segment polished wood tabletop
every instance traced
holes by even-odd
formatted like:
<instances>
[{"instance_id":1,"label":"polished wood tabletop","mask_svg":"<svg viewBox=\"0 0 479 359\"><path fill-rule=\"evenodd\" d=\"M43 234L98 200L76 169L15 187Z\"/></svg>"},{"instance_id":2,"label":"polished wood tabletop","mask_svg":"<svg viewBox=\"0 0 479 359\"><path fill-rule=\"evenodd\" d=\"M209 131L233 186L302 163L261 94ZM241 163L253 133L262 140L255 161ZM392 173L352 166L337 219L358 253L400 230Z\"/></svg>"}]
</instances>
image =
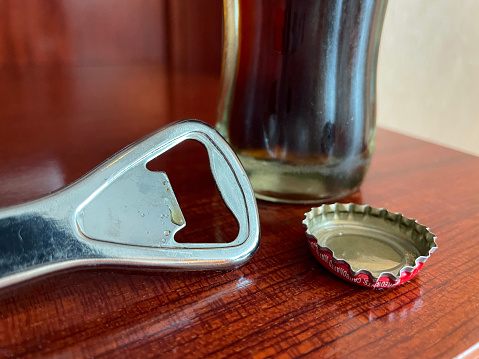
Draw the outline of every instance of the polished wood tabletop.
<instances>
[{"instance_id":1,"label":"polished wood tabletop","mask_svg":"<svg viewBox=\"0 0 479 359\"><path fill-rule=\"evenodd\" d=\"M85 268L37 279L0 291L0 357L31 358L151 358L155 357L176 358L289 358L293 357L358 358L449 358L465 353L462 357L474 357L474 346L479 340L479 158L379 128L372 164L360 191L341 201L367 204L402 213L428 226L437 236L438 249L415 278L400 287L382 290L372 290L353 285L333 275L320 265L309 251L301 221L311 206L277 204L258 201L261 229L261 246L250 262L235 270L227 272L145 272L140 270L112 268ZM218 90L218 76L177 71L154 65L108 67L52 67L8 68L0 71L0 207L7 206L38 198L69 184L133 141L175 120L195 118L214 124ZM239 227L222 202L210 173L206 152L198 143L183 144L159 157L149 168L167 172L188 224L178 234L178 241L214 242L232 240Z\"/></svg>"}]
</instances>

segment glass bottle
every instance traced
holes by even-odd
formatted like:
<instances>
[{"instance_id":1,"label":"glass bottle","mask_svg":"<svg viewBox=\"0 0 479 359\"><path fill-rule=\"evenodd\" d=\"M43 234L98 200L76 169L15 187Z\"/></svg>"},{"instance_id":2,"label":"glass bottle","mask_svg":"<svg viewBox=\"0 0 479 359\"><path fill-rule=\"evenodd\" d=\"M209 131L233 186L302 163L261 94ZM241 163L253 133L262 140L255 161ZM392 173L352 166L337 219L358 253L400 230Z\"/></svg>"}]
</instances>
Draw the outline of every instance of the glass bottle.
<instances>
[{"instance_id":1,"label":"glass bottle","mask_svg":"<svg viewBox=\"0 0 479 359\"><path fill-rule=\"evenodd\" d=\"M369 165L374 145L376 106L376 66L381 32L387 1L359 0L336 1L314 0L224 0L224 43L222 80L218 110L217 129L230 143L242 162L258 198L277 202L308 203L332 201L358 190Z\"/></svg>"}]
</instances>

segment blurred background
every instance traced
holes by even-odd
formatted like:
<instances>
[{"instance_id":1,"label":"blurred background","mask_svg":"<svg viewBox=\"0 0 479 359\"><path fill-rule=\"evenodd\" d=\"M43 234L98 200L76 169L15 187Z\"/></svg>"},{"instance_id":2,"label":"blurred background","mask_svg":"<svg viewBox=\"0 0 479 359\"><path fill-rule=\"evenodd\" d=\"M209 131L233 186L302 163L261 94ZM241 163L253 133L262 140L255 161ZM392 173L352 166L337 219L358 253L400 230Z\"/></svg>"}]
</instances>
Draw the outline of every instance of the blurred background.
<instances>
[{"instance_id":1,"label":"blurred background","mask_svg":"<svg viewBox=\"0 0 479 359\"><path fill-rule=\"evenodd\" d=\"M51 0L46 1L18 0L0 0L0 66L68 65L75 66L118 66L152 64L167 64L175 69L213 73L219 73L221 59L222 1L218 0Z\"/></svg>"},{"instance_id":2,"label":"blurred background","mask_svg":"<svg viewBox=\"0 0 479 359\"><path fill-rule=\"evenodd\" d=\"M479 155L479 26L475 16L479 13L479 2L474 0L464 0L459 2L451 0L403 0L389 2L384 23L378 62L378 86L377 121L379 126L466 152Z\"/></svg>"},{"instance_id":3,"label":"blurred background","mask_svg":"<svg viewBox=\"0 0 479 359\"><path fill-rule=\"evenodd\" d=\"M36 131L56 125L64 119L78 118L91 125L96 111L104 113L116 108L117 123L135 120L139 129L131 138L158 126L154 116L176 120L178 116L202 117L214 121L214 102L200 103L196 92L183 91L195 82L213 89L221 71L222 0L0 0L0 141L7 123L21 117L44 115ZM479 1L464 0L459 3L451 0L389 1L384 25L378 65L378 104L377 121L379 126L470 153L479 155L479 99L479 28L474 14L479 13ZM181 113L181 105L186 95L192 97L187 101L196 102L197 113ZM194 78L177 77L174 81L164 80L162 73L196 74Z\"/></svg>"}]
</instances>

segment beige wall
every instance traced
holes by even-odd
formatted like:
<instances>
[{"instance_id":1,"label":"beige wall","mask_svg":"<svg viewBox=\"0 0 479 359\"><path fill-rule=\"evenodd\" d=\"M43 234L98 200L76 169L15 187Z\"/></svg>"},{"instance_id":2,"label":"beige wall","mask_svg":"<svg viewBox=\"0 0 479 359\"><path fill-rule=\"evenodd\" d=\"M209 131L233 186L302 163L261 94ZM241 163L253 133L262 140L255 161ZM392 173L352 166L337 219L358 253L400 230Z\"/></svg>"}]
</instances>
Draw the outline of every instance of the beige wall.
<instances>
[{"instance_id":1,"label":"beige wall","mask_svg":"<svg viewBox=\"0 0 479 359\"><path fill-rule=\"evenodd\" d=\"M384 24L380 48L378 68L378 95L377 118L378 126L390 129L467 152L479 155L479 1L471 0L390 0Z\"/></svg>"}]
</instances>

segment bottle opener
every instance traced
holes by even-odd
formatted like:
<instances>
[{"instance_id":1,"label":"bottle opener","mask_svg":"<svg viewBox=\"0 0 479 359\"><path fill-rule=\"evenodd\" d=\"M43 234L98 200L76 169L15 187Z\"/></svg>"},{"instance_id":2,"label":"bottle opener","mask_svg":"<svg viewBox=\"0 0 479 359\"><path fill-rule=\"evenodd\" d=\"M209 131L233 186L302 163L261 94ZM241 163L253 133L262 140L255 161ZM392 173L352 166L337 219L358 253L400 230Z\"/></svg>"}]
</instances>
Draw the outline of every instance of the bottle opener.
<instances>
[{"instance_id":1,"label":"bottle opener","mask_svg":"<svg viewBox=\"0 0 479 359\"><path fill-rule=\"evenodd\" d=\"M0 210L0 288L42 275L75 267L99 265L149 267L165 270L227 270L240 266L250 259L258 247L260 232L257 205L249 180L233 150L213 128L199 121L187 120L172 124L149 135L127 147L72 184L52 194L37 200ZM223 200L238 221L239 231L237 238L230 243L179 243L174 240L175 233L184 227L186 223L166 173L148 171L146 164L166 151L187 139L197 140L207 148L212 173Z\"/></svg>"}]
</instances>

